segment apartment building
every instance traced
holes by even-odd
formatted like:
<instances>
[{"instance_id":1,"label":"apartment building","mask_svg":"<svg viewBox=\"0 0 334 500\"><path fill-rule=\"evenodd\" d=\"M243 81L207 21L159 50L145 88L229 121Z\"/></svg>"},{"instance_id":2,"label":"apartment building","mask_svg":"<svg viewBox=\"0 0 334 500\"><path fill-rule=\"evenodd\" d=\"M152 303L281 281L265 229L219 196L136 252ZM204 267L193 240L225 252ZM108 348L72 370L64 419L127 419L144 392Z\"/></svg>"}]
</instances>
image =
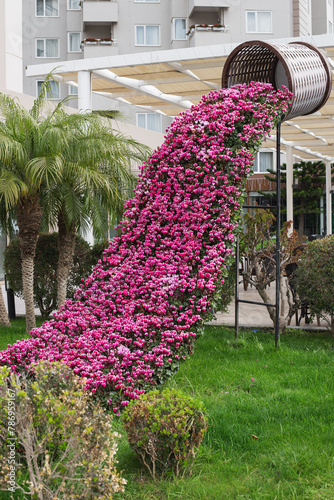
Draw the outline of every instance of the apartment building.
<instances>
[{"instance_id":1,"label":"apartment building","mask_svg":"<svg viewBox=\"0 0 334 500\"><path fill-rule=\"evenodd\" d=\"M22 58L24 67L47 62L57 67L61 61L166 50L235 43L247 40L266 40L329 33L333 32L333 0L55 0L13 0L12 11L15 4L21 3L22 15ZM128 119L130 124L158 132L163 132L172 119L156 112L93 95L93 109L119 109ZM257 190L271 189L265 182L263 174L269 168L275 168L275 156L272 150L264 149L258 154L254 167L255 176L247 182L248 201L257 200ZM77 86L53 82L53 96L55 100L72 95L71 106L77 106ZM29 78L23 76L23 93L36 96L44 78Z\"/></svg>"},{"instance_id":2,"label":"apartment building","mask_svg":"<svg viewBox=\"0 0 334 500\"><path fill-rule=\"evenodd\" d=\"M253 39L273 39L331 32L333 24L333 0L119 0L25 0L22 5L23 29L23 60L24 66L46 62L54 62L56 68L60 61L150 51L235 43ZM123 112L130 115L133 123L158 131L164 130L169 121L154 113L139 113L121 106ZM77 94L77 87L53 84L53 98L57 99ZM25 78L23 88L25 93L35 96L38 92L43 80ZM99 107L110 106L110 99L105 103L101 99L94 105ZM77 105L74 98L72 105ZM116 109L120 105L115 103Z\"/></svg>"}]
</instances>

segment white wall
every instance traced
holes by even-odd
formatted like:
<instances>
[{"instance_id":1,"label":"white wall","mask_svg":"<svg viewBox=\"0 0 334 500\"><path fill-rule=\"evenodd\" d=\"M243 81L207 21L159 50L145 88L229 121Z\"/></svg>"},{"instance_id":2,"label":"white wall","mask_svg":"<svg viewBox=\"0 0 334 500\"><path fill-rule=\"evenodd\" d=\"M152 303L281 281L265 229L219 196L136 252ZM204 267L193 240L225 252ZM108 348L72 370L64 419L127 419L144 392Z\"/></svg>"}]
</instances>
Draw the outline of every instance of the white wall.
<instances>
[{"instance_id":1,"label":"white wall","mask_svg":"<svg viewBox=\"0 0 334 500\"><path fill-rule=\"evenodd\" d=\"M5 81L1 80L1 85L3 85L9 90L19 92L23 92L23 71L22 48L22 0L1 0L1 11L2 25L1 27L4 31L5 37L2 36L2 43L5 42L1 49L5 51L5 56L4 60L5 64Z\"/></svg>"}]
</instances>

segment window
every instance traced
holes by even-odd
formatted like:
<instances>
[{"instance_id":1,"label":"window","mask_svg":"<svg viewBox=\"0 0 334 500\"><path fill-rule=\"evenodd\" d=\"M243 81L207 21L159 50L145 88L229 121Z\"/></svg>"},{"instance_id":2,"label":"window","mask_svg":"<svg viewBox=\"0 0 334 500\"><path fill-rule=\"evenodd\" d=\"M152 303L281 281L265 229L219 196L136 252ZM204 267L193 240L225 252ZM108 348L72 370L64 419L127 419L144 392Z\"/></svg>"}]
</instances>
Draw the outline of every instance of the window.
<instances>
[{"instance_id":1,"label":"window","mask_svg":"<svg viewBox=\"0 0 334 500\"><path fill-rule=\"evenodd\" d=\"M267 172L268 169L273 169L274 167L274 162L273 160L274 156L274 152L269 152L261 151L256 155L253 168L253 172L256 173L263 173Z\"/></svg>"},{"instance_id":2,"label":"window","mask_svg":"<svg viewBox=\"0 0 334 500\"><path fill-rule=\"evenodd\" d=\"M80 48L81 42L81 33L79 32L69 32L68 35L68 52L81 52L81 46Z\"/></svg>"},{"instance_id":3,"label":"window","mask_svg":"<svg viewBox=\"0 0 334 500\"><path fill-rule=\"evenodd\" d=\"M78 87L73 85L70 85L69 88L69 95L78 95Z\"/></svg>"},{"instance_id":4,"label":"window","mask_svg":"<svg viewBox=\"0 0 334 500\"><path fill-rule=\"evenodd\" d=\"M68 0L68 10L80 10L80 0Z\"/></svg>"},{"instance_id":5,"label":"window","mask_svg":"<svg viewBox=\"0 0 334 500\"><path fill-rule=\"evenodd\" d=\"M249 33L272 33L272 13L269 11L246 11L246 31Z\"/></svg>"},{"instance_id":6,"label":"window","mask_svg":"<svg viewBox=\"0 0 334 500\"><path fill-rule=\"evenodd\" d=\"M51 96L47 97L50 99L60 99L60 96L59 83L53 80L50 80L49 83L50 83L51 91ZM44 81L37 81L37 96L38 96L41 90L42 84L43 86Z\"/></svg>"},{"instance_id":7,"label":"window","mask_svg":"<svg viewBox=\"0 0 334 500\"><path fill-rule=\"evenodd\" d=\"M328 21L328 34L332 34L333 32L333 25L331 21Z\"/></svg>"},{"instance_id":8,"label":"window","mask_svg":"<svg viewBox=\"0 0 334 500\"><path fill-rule=\"evenodd\" d=\"M160 26L156 25L135 25L135 45L140 46L160 46Z\"/></svg>"},{"instance_id":9,"label":"window","mask_svg":"<svg viewBox=\"0 0 334 500\"><path fill-rule=\"evenodd\" d=\"M51 17L57 17L59 14L59 9L58 0L36 0L36 16Z\"/></svg>"},{"instance_id":10,"label":"window","mask_svg":"<svg viewBox=\"0 0 334 500\"><path fill-rule=\"evenodd\" d=\"M136 118L138 128L139 127L143 128L157 132L162 132L162 128L161 115L156 113L137 113Z\"/></svg>"},{"instance_id":11,"label":"window","mask_svg":"<svg viewBox=\"0 0 334 500\"><path fill-rule=\"evenodd\" d=\"M173 34L173 39L176 40L185 40L187 39L186 32L186 19L184 18L174 18L173 21L173 29L174 27Z\"/></svg>"},{"instance_id":12,"label":"window","mask_svg":"<svg viewBox=\"0 0 334 500\"><path fill-rule=\"evenodd\" d=\"M58 58L59 56L59 40L57 39L48 38L44 39L36 39L36 57L39 58Z\"/></svg>"}]
</instances>

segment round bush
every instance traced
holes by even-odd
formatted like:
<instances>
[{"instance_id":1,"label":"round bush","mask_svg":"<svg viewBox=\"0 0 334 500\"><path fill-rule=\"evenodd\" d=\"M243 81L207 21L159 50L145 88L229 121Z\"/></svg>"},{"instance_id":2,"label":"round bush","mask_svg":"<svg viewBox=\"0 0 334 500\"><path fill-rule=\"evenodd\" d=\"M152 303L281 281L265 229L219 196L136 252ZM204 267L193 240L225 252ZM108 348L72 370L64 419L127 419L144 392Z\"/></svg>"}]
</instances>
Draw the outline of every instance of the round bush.
<instances>
[{"instance_id":1,"label":"round bush","mask_svg":"<svg viewBox=\"0 0 334 500\"><path fill-rule=\"evenodd\" d=\"M143 464L147 467L154 479L157 474L161 475L165 474L178 476L188 466L193 462L206 429L206 419L205 410L202 403L176 390L166 390L162 392L151 391L139 397L138 401L132 401L126 409L123 415L123 420L130 444Z\"/></svg>"}]
</instances>

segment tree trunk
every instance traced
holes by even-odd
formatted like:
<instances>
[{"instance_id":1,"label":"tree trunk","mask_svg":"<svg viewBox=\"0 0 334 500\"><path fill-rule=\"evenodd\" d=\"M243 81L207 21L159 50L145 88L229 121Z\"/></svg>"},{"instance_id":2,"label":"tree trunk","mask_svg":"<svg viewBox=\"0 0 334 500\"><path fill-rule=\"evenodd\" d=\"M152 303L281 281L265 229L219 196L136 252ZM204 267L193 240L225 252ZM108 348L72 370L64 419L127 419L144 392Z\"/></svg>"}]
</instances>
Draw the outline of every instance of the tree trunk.
<instances>
[{"instance_id":1,"label":"tree trunk","mask_svg":"<svg viewBox=\"0 0 334 500\"><path fill-rule=\"evenodd\" d=\"M7 311L5 305L5 303L3 295L2 290L0 290L0 324L6 326L11 326Z\"/></svg>"},{"instance_id":2,"label":"tree trunk","mask_svg":"<svg viewBox=\"0 0 334 500\"><path fill-rule=\"evenodd\" d=\"M41 220L41 210L37 194L21 200L17 210L17 220L19 231L19 238L21 250L22 268L22 278L23 292L25 304L26 316L26 330L28 334L36 325L35 321L34 304L34 261Z\"/></svg>"},{"instance_id":3,"label":"tree trunk","mask_svg":"<svg viewBox=\"0 0 334 500\"><path fill-rule=\"evenodd\" d=\"M73 224L68 228L66 226L64 217L62 211L58 217L59 250L59 257L57 269L57 305L58 309L64 304L66 299L68 279L73 262L75 243L76 230Z\"/></svg>"},{"instance_id":4,"label":"tree trunk","mask_svg":"<svg viewBox=\"0 0 334 500\"><path fill-rule=\"evenodd\" d=\"M305 215L304 213L300 213L299 216L299 222L298 233L299 237L302 237L304 235Z\"/></svg>"},{"instance_id":5,"label":"tree trunk","mask_svg":"<svg viewBox=\"0 0 334 500\"><path fill-rule=\"evenodd\" d=\"M261 286L256 286L256 288L264 303L272 303L271 299L267 292L265 288ZM271 319L272 320L274 325L275 325L276 315L276 311L275 307L267 306L266 306Z\"/></svg>"}]
</instances>

